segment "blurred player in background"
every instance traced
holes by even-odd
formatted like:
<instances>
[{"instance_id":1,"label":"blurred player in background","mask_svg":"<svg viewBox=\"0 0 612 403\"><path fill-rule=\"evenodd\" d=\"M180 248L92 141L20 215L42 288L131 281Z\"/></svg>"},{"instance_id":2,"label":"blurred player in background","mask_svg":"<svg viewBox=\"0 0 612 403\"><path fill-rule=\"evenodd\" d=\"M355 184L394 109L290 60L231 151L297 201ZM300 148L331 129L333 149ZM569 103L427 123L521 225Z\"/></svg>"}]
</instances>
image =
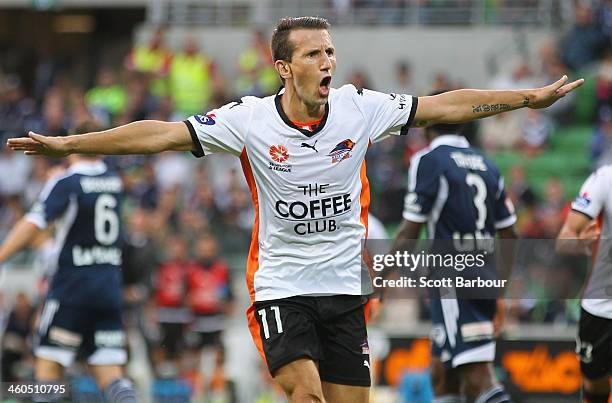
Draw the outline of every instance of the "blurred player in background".
<instances>
[{"instance_id":1,"label":"blurred player in background","mask_svg":"<svg viewBox=\"0 0 612 403\"><path fill-rule=\"evenodd\" d=\"M167 259L158 268L155 281L155 301L157 309L157 322L160 332L158 343L153 347L152 358L154 369L158 377L173 377L178 374L180 365L181 353L184 349L184 339L186 327L190 320L190 312L185 303L186 290L186 276L192 264L187 241L182 235L174 234L167 239Z\"/></svg>"},{"instance_id":2,"label":"blurred player in background","mask_svg":"<svg viewBox=\"0 0 612 403\"><path fill-rule=\"evenodd\" d=\"M205 391L210 395L213 391L213 387L223 387L225 382L224 367L224 347L222 341L222 333L225 328L227 315L231 310L232 297L229 267L219 255L219 249L217 239L211 234L205 233L200 235L195 244L195 260L187 273L187 303L191 312L192 322L187 339L192 351L187 354L192 363L191 367L197 371L189 378L194 379L196 396L202 397ZM202 374L200 370L202 363L203 353L213 356L213 364L209 374Z\"/></svg>"},{"instance_id":3,"label":"blurred player in background","mask_svg":"<svg viewBox=\"0 0 612 403\"><path fill-rule=\"evenodd\" d=\"M612 373L612 260L610 255L612 234L612 165L605 165L590 175L582 187L578 196L571 205L571 209L557 239L557 250L562 253L592 255L592 270L582 296L579 326L576 342L576 351L578 355L583 376L583 402L588 403L607 403L611 397L610 392L610 377Z\"/></svg>"},{"instance_id":4,"label":"blurred player in background","mask_svg":"<svg viewBox=\"0 0 612 403\"><path fill-rule=\"evenodd\" d=\"M63 368L69 367L74 361L78 351L83 353L98 384L109 402L136 402L136 396L132 383L124 377L123 366L127 360L121 316L122 296L121 266L122 260L120 240L121 232L120 208L123 192L123 185L119 175L109 171L99 157L75 155L69 157L70 165L66 172L49 180L40 195L40 200L14 228L0 247L0 264L25 247L54 221L56 244L59 250L58 265L45 300L39 321L37 338L34 349L36 382L61 382ZM93 123L84 123L76 129L76 133L83 133L98 129ZM56 396L35 396L34 401L55 401Z\"/></svg>"},{"instance_id":5,"label":"blurred player in background","mask_svg":"<svg viewBox=\"0 0 612 403\"><path fill-rule=\"evenodd\" d=\"M428 137L432 138L430 146L414 155L410 163L408 190L403 216L394 250L405 250L412 240L418 239L422 225L427 224L428 238L443 241L438 243L443 249L461 253L479 251L480 247L475 240L482 239L493 239L496 234L501 238L516 238L514 227L516 219L512 205L505 193L503 180L496 166L483 155L471 147L465 137L458 135L462 129L462 125L444 124L435 124L426 129ZM465 401L480 403L497 403L510 402L510 398L495 378L492 363L495 357L494 320L497 305L494 297L486 299L475 295L461 296L457 294L442 295L442 290L431 290L432 340L432 380L436 403L457 403ZM497 276L492 269L482 268L478 272L479 276L493 279ZM460 272L463 277L473 276L469 268ZM436 268L431 271L431 277L436 278Z\"/></svg>"},{"instance_id":6,"label":"blurred player in background","mask_svg":"<svg viewBox=\"0 0 612 403\"><path fill-rule=\"evenodd\" d=\"M370 383L369 352L363 307L372 288L370 283L362 280L361 240L367 237L367 215L370 195L364 160L368 146L392 134L406 134L409 127L469 121L524 107L541 108L549 106L582 84L583 79L568 84L565 76L549 86L528 90L501 91L459 90L439 95L419 98L402 94L386 94L346 85L336 90L331 85L336 65L336 54L326 19L314 17L282 18L272 37L272 51L275 67L285 87L274 96L263 98L247 97L203 115L196 115L183 122L140 121L105 131L65 138L47 137L31 133L28 138L10 139L9 146L27 153L62 156L73 153L104 154L150 154L167 150L190 151L199 157L217 152L226 152L240 158L256 209L256 217L247 264L247 283L252 303L247 313L252 336L271 373L292 402L330 401L335 402L367 402Z\"/></svg>"}]
</instances>

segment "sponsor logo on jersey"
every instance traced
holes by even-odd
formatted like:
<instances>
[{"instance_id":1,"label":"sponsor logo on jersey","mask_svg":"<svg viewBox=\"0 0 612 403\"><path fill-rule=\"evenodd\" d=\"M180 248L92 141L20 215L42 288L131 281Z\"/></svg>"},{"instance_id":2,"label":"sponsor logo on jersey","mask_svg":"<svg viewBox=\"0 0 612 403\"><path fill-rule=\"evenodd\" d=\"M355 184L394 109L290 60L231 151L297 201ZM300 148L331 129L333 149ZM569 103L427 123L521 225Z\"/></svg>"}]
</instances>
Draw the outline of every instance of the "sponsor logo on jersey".
<instances>
[{"instance_id":1,"label":"sponsor logo on jersey","mask_svg":"<svg viewBox=\"0 0 612 403\"><path fill-rule=\"evenodd\" d=\"M289 159L289 155L288 151L286 147L282 145L272 145L269 150L270 158L271 156L272 160L278 163L282 163L288 160Z\"/></svg>"},{"instance_id":2,"label":"sponsor logo on jersey","mask_svg":"<svg viewBox=\"0 0 612 403\"><path fill-rule=\"evenodd\" d=\"M580 208L588 208L591 202L591 200L589 197L587 192L583 192L582 194L577 197L575 201L575 205Z\"/></svg>"},{"instance_id":3,"label":"sponsor logo on jersey","mask_svg":"<svg viewBox=\"0 0 612 403\"><path fill-rule=\"evenodd\" d=\"M208 113L210 114L202 115L195 115L194 117L197 122L201 124L208 125L213 125L216 123L214 119L216 115L212 113Z\"/></svg>"},{"instance_id":4,"label":"sponsor logo on jersey","mask_svg":"<svg viewBox=\"0 0 612 403\"><path fill-rule=\"evenodd\" d=\"M391 93L389 94L391 102L392 101L396 101L394 100L398 99L398 109L402 110L406 107L407 103L407 97L405 94L401 94ZM399 95L399 100L398 98Z\"/></svg>"},{"instance_id":5,"label":"sponsor logo on jersey","mask_svg":"<svg viewBox=\"0 0 612 403\"><path fill-rule=\"evenodd\" d=\"M370 353L370 351L369 346L367 341L365 341L361 344L362 354L367 355L371 354Z\"/></svg>"},{"instance_id":6,"label":"sponsor logo on jersey","mask_svg":"<svg viewBox=\"0 0 612 403\"><path fill-rule=\"evenodd\" d=\"M276 171L283 172L291 172L291 165L285 163L289 158L289 153L286 147L282 145L272 145L269 149L269 155L272 160L269 164L269 169Z\"/></svg>"},{"instance_id":7,"label":"sponsor logo on jersey","mask_svg":"<svg viewBox=\"0 0 612 403\"><path fill-rule=\"evenodd\" d=\"M328 155L331 156L331 163L334 164L351 157L351 152L355 144L356 143L349 139L346 139L336 145Z\"/></svg>"}]
</instances>

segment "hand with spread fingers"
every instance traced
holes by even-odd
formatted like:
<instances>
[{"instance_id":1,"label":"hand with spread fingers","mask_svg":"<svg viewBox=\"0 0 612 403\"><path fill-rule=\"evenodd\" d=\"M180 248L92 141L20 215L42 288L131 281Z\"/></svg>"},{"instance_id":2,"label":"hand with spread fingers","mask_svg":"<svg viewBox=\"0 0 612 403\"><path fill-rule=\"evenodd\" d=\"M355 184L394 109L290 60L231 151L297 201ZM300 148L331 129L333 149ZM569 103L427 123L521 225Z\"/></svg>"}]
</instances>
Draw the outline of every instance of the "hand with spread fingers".
<instances>
[{"instance_id":1,"label":"hand with spread fingers","mask_svg":"<svg viewBox=\"0 0 612 403\"><path fill-rule=\"evenodd\" d=\"M568 78L565 74L561 79L547 86L535 89L534 89L531 97L525 99L525 106L534 109L538 109L545 108L551 105L561 98L563 98L566 94L579 87L584 83L584 79L579 79L567 84Z\"/></svg>"},{"instance_id":2,"label":"hand with spread fingers","mask_svg":"<svg viewBox=\"0 0 612 403\"><path fill-rule=\"evenodd\" d=\"M68 141L68 137L53 137L40 135L33 132L29 132L27 137L14 138L8 139L7 144L8 147L15 151L22 151L27 155L42 155L54 157L62 157L69 154Z\"/></svg>"}]
</instances>

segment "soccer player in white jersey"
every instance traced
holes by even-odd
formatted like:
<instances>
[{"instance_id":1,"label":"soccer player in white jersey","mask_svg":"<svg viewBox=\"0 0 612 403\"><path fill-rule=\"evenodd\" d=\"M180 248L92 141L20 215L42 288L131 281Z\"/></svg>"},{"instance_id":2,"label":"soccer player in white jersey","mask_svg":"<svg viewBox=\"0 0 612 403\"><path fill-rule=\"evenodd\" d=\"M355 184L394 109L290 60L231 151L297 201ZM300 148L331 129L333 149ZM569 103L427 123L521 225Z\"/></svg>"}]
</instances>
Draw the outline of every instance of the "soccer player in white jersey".
<instances>
[{"instance_id":1,"label":"soccer player in white jersey","mask_svg":"<svg viewBox=\"0 0 612 403\"><path fill-rule=\"evenodd\" d=\"M459 90L435 96L418 98L400 94L383 94L346 85L334 90L331 84L336 65L336 54L326 19L314 17L283 18L276 27L271 43L274 65L284 84L284 89L275 96L264 98L247 97L202 115L194 116L183 122L140 121L105 131L64 138L42 136L31 132L27 138L9 139L9 147L27 154L66 155L70 153L113 154L149 154L168 150L192 151L197 157L221 151L240 157L257 213L247 265L247 285L253 302L247 313L250 328L255 342L276 381L285 390L290 402L367 402L370 384L369 355L363 306L371 290L368 275L362 277L361 240L367 236L367 215L369 192L364 159L369 146L391 134L405 134L409 126L468 121L523 107L538 108L547 107L581 84L583 80L567 83L567 76L546 87L527 90L503 91Z\"/></svg>"},{"instance_id":2,"label":"soccer player in white jersey","mask_svg":"<svg viewBox=\"0 0 612 403\"><path fill-rule=\"evenodd\" d=\"M583 293L581 304L581 314L577 339L576 351L580 359L583 376L583 401L590 403L607 403L611 397L610 378L612 374L612 256L610 255L612 234L612 165L606 165L591 174L582 187L578 196L573 202L569 213L557 239L557 250L563 253L592 255L592 271Z\"/></svg>"}]
</instances>

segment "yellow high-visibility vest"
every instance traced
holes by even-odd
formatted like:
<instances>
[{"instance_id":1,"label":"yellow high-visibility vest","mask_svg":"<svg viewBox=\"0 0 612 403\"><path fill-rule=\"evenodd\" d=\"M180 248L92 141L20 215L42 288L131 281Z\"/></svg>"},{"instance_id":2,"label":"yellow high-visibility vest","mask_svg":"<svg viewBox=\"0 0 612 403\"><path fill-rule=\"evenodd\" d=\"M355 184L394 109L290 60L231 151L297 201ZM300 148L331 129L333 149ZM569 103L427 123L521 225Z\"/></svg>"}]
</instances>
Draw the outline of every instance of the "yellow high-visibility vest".
<instances>
[{"instance_id":1,"label":"yellow high-visibility vest","mask_svg":"<svg viewBox=\"0 0 612 403\"><path fill-rule=\"evenodd\" d=\"M142 72L156 74L161 73L163 69L169 54L165 49L154 49L144 46L135 47L133 59L135 70ZM152 80L150 88L154 95L159 96L165 96L167 93L167 85L165 79L157 77Z\"/></svg>"},{"instance_id":2,"label":"yellow high-visibility vest","mask_svg":"<svg viewBox=\"0 0 612 403\"><path fill-rule=\"evenodd\" d=\"M209 68L210 68L210 63L208 59L201 55L191 55L180 54L175 56L172 62L169 75L170 93L176 110L187 115L202 113L212 95L212 86Z\"/></svg>"}]
</instances>

